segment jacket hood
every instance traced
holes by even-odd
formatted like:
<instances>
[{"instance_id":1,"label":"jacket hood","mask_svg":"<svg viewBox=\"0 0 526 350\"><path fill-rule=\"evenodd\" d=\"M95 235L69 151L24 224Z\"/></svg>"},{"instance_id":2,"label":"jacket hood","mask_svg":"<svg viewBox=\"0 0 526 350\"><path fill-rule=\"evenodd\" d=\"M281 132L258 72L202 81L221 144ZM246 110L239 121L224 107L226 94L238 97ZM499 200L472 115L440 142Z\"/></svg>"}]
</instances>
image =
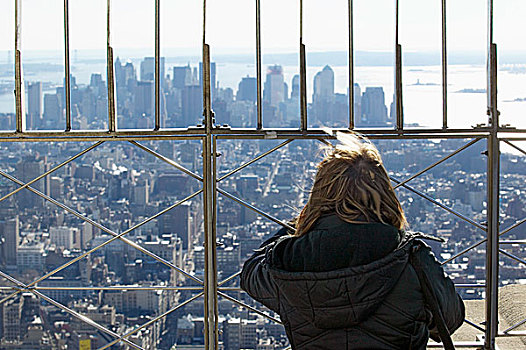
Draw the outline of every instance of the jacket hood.
<instances>
[{"instance_id":1,"label":"jacket hood","mask_svg":"<svg viewBox=\"0 0 526 350\"><path fill-rule=\"evenodd\" d=\"M328 271L291 271L283 268L283 263L270 264L269 269L278 288L280 298L292 307L290 315L283 315L284 318L295 318L294 312L299 313L301 317L308 320L317 327L323 329L345 328L354 326L360 323L375 311L394 287L408 262L409 245L398 241L391 242L395 245L387 255L364 264L346 267ZM313 233L314 239L314 245L321 242L320 238L316 238L319 233L325 239L331 239L335 240L334 244L339 245L345 250L344 245L357 244L346 240L356 240L357 236L348 232L350 226L354 229L353 224L344 223L342 228L346 235L338 236L338 230L333 227L328 231L324 231L324 226ZM279 249L280 245L287 245L286 238L274 246L274 255L280 255L271 257L270 261L281 262L288 257L294 256L285 249ZM390 231L394 230L398 234L396 229L387 225L373 224L372 226L362 225L358 228L365 228L365 232L383 230ZM323 250L317 253L314 259L331 260L331 254ZM377 241L378 246L387 243ZM297 245L291 249L299 250ZM335 266L340 265L337 260Z\"/></svg>"}]
</instances>

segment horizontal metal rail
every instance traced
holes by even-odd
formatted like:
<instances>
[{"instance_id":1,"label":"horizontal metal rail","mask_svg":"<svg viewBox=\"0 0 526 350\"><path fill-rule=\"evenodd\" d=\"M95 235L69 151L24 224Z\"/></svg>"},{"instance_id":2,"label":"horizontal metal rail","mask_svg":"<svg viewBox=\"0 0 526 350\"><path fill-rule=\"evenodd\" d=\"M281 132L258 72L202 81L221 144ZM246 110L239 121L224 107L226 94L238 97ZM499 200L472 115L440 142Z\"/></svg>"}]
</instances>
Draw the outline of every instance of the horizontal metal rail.
<instances>
[{"instance_id":1,"label":"horizontal metal rail","mask_svg":"<svg viewBox=\"0 0 526 350\"><path fill-rule=\"evenodd\" d=\"M47 171L21 186L0 198L0 202L8 198L22 190L28 187L39 180L54 172L85 154L89 152L100 145L104 143L104 141L100 141L92 145L78 153L74 156L70 158L56 166Z\"/></svg>"},{"instance_id":2,"label":"horizontal metal rail","mask_svg":"<svg viewBox=\"0 0 526 350\"><path fill-rule=\"evenodd\" d=\"M114 337L118 338L120 336L118 334L100 325L89 318L61 304L36 290L29 288L29 286L6 274L0 271L0 276L14 284L22 288L27 290L32 293L39 298L44 300L51 304L75 317L85 323L97 329ZM137 349L144 350L143 348L131 342L126 339L122 339L125 343Z\"/></svg>"},{"instance_id":3,"label":"horizontal metal rail","mask_svg":"<svg viewBox=\"0 0 526 350\"><path fill-rule=\"evenodd\" d=\"M175 311L185 306L195 300L204 295L204 292L202 292L190 298L167 311L159 315L151 320L136 328L131 331L126 333L118 338L98 349L99 350L103 350L108 348L121 341L123 341L130 336L151 325Z\"/></svg>"},{"instance_id":4,"label":"horizontal metal rail","mask_svg":"<svg viewBox=\"0 0 526 350\"><path fill-rule=\"evenodd\" d=\"M281 324L282 324L281 320L277 318L271 316L253 307L234 298L222 292L218 292L218 296L219 295L228 300L245 308L266 318L276 323Z\"/></svg>"}]
</instances>

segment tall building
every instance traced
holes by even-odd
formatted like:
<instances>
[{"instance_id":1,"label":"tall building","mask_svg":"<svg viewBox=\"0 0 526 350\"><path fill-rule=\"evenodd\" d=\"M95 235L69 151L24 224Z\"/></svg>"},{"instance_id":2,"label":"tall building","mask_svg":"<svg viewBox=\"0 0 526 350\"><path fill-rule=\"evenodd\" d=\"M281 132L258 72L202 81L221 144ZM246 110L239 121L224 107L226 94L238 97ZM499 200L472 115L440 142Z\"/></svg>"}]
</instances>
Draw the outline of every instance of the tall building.
<instances>
[{"instance_id":1,"label":"tall building","mask_svg":"<svg viewBox=\"0 0 526 350\"><path fill-rule=\"evenodd\" d=\"M268 102L270 106L275 107L279 107L280 103L284 102L285 98L285 85L284 81L283 70L280 65L275 65L273 66L269 66L267 71L266 80L264 86L264 100Z\"/></svg>"},{"instance_id":2,"label":"tall building","mask_svg":"<svg viewBox=\"0 0 526 350\"><path fill-rule=\"evenodd\" d=\"M155 104L154 95L155 94L153 81L141 81L137 83L135 94L135 106L134 110L136 116L140 116L144 115L147 116L152 116L154 113Z\"/></svg>"},{"instance_id":3,"label":"tall building","mask_svg":"<svg viewBox=\"0 0 526 350\"><path fill-rule=\"evenodd\" d=\"M34 83L29 83L27 93L28 96L27 101L28 105L27 114L27 124L28 129L34 129L40 126L43 113L42 104L42 82L36 82Z\"/></svg>"},{"instance_id":4,"label":"tall building","mask_svg":"<svg viewBox=\"0 0 526 350\"><path fill-rule=\"evenodd\" d=\"M185 86L194 85L195 82L193 81L192 72L190 65L186 65L188 66L174 66L173 69L173 87L179 89L183 89Z\"/></svg>"},{"instance_id":5,"label":"tall building","mask_svg":"<svg viewBox=\"0 0 526 350\"><path fill-rule=\"evenodd\" d=\"M44 94L44 109L43 118L46 123L56 124L63 119L63 112L59 98L57 94Z\"/></svg>"},{"instance_id":6,"label":"tall building","mask_svg":"<svg viewBox=\"0 0 526 350\"><path fill-rule=\"evenodd\" d=\"M314 82L313 103L324 101L328 102L332 100L334 95L334 73L332 69L328 64L323 69L323 70L317 73L314 78Z\"/></svg>"},{"instance_id":7,"label":"tall building","mask_svg":"<svg viewBox=\"0 0 526 350\"><path fill-rule=\"evenodd\" d=\"M257 79L254 77L249 77L248 75L245 77L243 77L238 86L238 91L236 97L236 101L249 101L255 103L257 99Z\"/></svg>"},{"instance_id":8,"label":"tall building","mask_svg":"<svg viewBox=\"0 0 526 350\"><path fill-rule=\"evenodd\" d=\"M54 244L58 247L62 247L69 250L74 249L80 249L81 245L80 238L80 233L79 229L70 227L52 227L49 229L50 239L51 243Z\"/></svg>"},{"instance_id":9,"label":"tall building","mask_svg":"<svg viewBox=\"0 0 526 350\"><path fill-rule=\"evenodd\" d=\"M155 57L145 57L140 65L140 81L155 81ZM165 58L160 56L160 76L162 82L165 75Z\"/></svg>"},{"instance_id":10,"label":"tall building","mask_svg":"<svg viewBox=\"0 0 526 350\"><path fill-rule=\"evenodd\" d=\"M185 126L191 125L195 125L201 122L202 118L203 111L202 100L202 91L200 86L194 85L186 86L182 91L182 125Z\"/></svg>"},{"instance_id":11,"label":"tall building","mask_svg":"<svg viewBox=\"0 0 526 350\"><path fill-rule=\"evenodd\" d=\"M19 245L19 220L18 215L12 219L4 220L0 221L0 235L3 239L2 251L3 261L5 265L13 267L17 265L17 253Z\"/></svg>"},{"instance_id":12,"label":"tall building","mask_svg":"<svg viewBox=\"0 0 526 350\"><path fill-rule=\"evenodd\" d=\"M294 75L292 80L291 95L291 99L298 99L299 101L300 95L300 77L297 73L296 75Z\"/></svg>"},{"instance_id":13,"label":"tall building","mask_svg":"<svg viewBox=\"0 0 526 350\"><path fill-rule=\"evenodd\" d=\"M40 158L34 155L30 154L21 159L16 165L16 175L19 180L26 182L31 181L46 171L46 162L45 158ZM35 194L26 189L25 189L15 194L19 208L24 209L29 208L33 208L37 206L41 206L43 204L43 200ZM32 184L33 188L45 194L45 189L50 187L44 184L49 183L49 176Z\"/></svg>"},{"instance_id":14,"label":"tall building","mask_svg":"<svg viewBox=\"0 0 526 350\"><path fill-rule=\"evenodd\" d=\"M370 126L385 126L387 123L387 108L385 105L385 101L384 92L382 87L367 87L362 97L362 111L364 124Z\"/></svg>"},{"instance_id":15,"label":"tall building","mask_svg":"<svg viewBox=\"0 0 526 350\"><path fill-rule=\"evenodd\" d=\"M361 89L358 83L354 83L353 91L354 97L354 117L356 125L358 125L362 124L362 102Z\"/></svg>"},{"instance_id":16,"label":"tall building","mask_svg":"<svg viewBox=\"0 0 526 350\"><path fill-rule=\"evenodd\" d=\"M215 99L216 95L216 87L217 89L216 80L216 63L211 61L210 66L210 77L211 93L211 97L212 101ZM203 73L202 62L200 62L199 65L199 86L202 87L203 85L202 81L203 79Z\"/></svg>"}]
</instances>

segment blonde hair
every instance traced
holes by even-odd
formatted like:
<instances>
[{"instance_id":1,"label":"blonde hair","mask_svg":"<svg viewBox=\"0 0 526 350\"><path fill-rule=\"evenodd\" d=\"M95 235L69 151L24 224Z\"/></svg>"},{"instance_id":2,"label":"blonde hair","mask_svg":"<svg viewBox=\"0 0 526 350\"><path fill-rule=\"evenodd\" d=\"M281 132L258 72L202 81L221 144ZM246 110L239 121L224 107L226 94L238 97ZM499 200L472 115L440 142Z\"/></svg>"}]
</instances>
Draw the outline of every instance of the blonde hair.
<instances>
[{"instance_id":1,"label":"blonde hair","mask_svg":"<svg viewBox=\"0 0 526 350\"><path fill-rule=\"evenodd\" d=\"M383 165L380 154L377 149L371 142L364 138L349 134L338 133L338 138L342 143L332 148L327 149L324 158L317 167L318 169L312 189L307 203L296 220L296 236L301 236L308 232L322 215L330 213L335 213L344 221L351 223L378 222L391 225L401 230L408 225L401 206L392 186L387 172Z\"/></svg>"}]
</instances>

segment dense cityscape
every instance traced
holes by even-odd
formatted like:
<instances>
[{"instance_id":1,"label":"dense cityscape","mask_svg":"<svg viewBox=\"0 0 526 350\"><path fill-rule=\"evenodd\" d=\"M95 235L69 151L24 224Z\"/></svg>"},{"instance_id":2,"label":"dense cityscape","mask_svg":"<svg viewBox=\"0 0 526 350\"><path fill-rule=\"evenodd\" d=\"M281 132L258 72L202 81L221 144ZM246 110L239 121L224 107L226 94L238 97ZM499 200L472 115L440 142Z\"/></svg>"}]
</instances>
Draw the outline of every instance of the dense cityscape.
<instances>
[{"instance_id":1,"label":"dense cityscape","mask_svg":"<svg viewBox=\"0 0 526 350\"><path fill-rule=\"evenodd\" d=\"M1 269L24 283L28 283L98 246L103 246L75 263L38 283L42 293L118 334L125 334L197 295L205 268L202 195L197 195L152 220L147 219L201 189L200 182L133 144L121 141L95 145L91 151L31 185L33 189L73 209L78 215L73 215L25 188L0 202ZM292 219L305 203L323 145L316 140L296 140L237 173L217 183L222 191L239 198L282 220ZM0 305L0 349L78 349L88 340L92 348L102 347L115 339L29 292L22 292ZM408 185L483 226L486 219L486 142L480 141L412 181ZM339 127L347 126L349 107L348 93L353 93L358 127L390 127L395 117L392 104L387 107L383 87L354 85L353 92L335 93L333 69L327 65L314 76L312 96L308 106L309 125ZM217 221L217 262L220 281L238 272L246 258L267 238L278 230L279 226L222 194L218 194ZM403 187L396 189L412 229L445 238L446 244L433 243L433 248L439 260L445 260L485 237L485 232ZM154 59L146 56L138 69L130 62L115 61L118 128L154 128ZM202 67L189 65L168 67L161 61L161 126L181 126L200 125L202 117ZM220 339L223 349L282 349L289 346L283 327L223 297L219 297ZM130 336L129 340L145 349L203 349L204 299L198 298ZM0 157L3 172L23 182L29 181L93 144L87 143L2 143ZM380 140L376 142L392 178L403 180L464 145L468 140ZM263 87L263 120L266 127L299 127L299 76L294 76L291 83L284 81L282 65L267 66ZM212 104L217 123L237 127L254 127L256 121L257 79L249 76L241 78L237 91L219 86L216 77L216 65L211 63ZM70 78L73 129L106 129L108 120L107 87L103 75L94 73L86 86ZM505 228L526 217L524 184L526 179L526 157L503 153L501 157L501 227ZM58 85L52 92L45 82L34 81L27 84L27 129L64 129L64 87ZM222 176L244 163L279 144L277 140L253 141L220 140L218 144L218 177ZM149 141L140 143L198 175L202 172L201 143L196 141ZM484 284L486 258L483 244L444 267L457 284ZM524 266L503 257L499 268L501 284L515 283L524 278ZM233 290L225 293L272 315L244 293ZM4 176L0 181L0 193L4 196L17 189L16 183ZM484 299L483 288L461 288L463 298ZM131 229L124 237L145 248L141 251L119 239L104 245L115 234ZM526 233L518 227L505 235L509 239L526 239ZM2 114L3 128L13 128L14 115ZM506 246L508 252L520 256L526 252L521 246ZM116 342L111 349L130 349L125 342ZM237 288L238 278L223 285ZM96 227L78 216L91 219L101 225ZM12 287L12 283L2 279L1 286ZM176 265L187 273L178 272L169 265ZM11 294L13 289L4 289L2 296Z\"/></svg>"}]
</instances>

